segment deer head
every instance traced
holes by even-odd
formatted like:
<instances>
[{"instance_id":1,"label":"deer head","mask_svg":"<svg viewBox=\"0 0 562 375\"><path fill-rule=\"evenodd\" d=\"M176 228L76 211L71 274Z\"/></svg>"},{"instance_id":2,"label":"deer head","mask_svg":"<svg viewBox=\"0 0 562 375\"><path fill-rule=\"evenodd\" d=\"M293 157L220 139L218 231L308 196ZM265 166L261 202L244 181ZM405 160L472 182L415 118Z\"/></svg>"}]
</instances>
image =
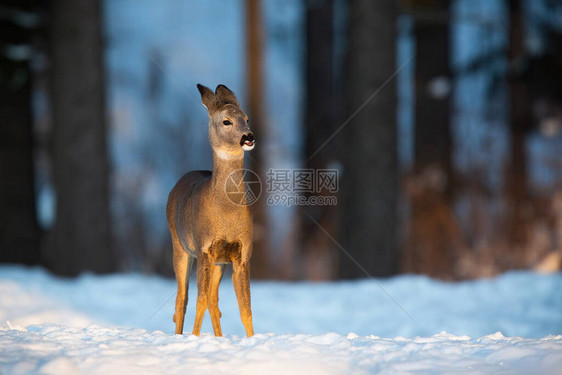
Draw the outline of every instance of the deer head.
<instances>
[{"instance_id":1,"label":"deer head","mask_svg":"<svg viewBox=\"0 0 562 375\"><path fill-rule=\"evenodd\" d=\"M255 138L249 127L248 116L240 109L239 104L233 92L224 85L218 85L215 92L203 85L197 84L203 105L207 108L209 117L209 137L211 146L214 152L221 158L243 158L244 151L248 151L253 149L255 145Z\"/></svg>"}]
</instances>

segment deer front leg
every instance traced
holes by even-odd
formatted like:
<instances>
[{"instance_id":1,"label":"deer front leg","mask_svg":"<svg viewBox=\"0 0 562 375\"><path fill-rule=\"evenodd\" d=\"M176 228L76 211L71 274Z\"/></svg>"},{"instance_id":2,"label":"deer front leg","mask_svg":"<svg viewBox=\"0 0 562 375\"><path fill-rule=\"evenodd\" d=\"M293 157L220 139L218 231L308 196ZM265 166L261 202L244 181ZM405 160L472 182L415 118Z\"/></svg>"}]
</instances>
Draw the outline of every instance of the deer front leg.
<instances>
[{"instance_id":1,"label":"deer front leg","mask_svg":"<svg viewBox=\"0 0 562 375\"><path fill-rule=\"evenodd\" d=\"M183 334L183 329L184 321L188 299L188 295L189 279L193 263L193 259L194 257L183 250L177 238L173 239L173 260L174 270L177 281L177 290L175 310L173 320L176 324L175 334Z\"/></svg>"},{"instance_id":2,"label":"deer front leg","mask_svg":"<svg viewBox=\"0 0 562 375\"><path fill-rule=\"evenodd\" d=\"M221 313L218 306L218 299L219 285L223 275L225 268L225 264L221 264L213 266L209 289L209 312L211 319L215 336L222 336L222 332L220 322Z\"/></svg>"},{"instance_id":3,"label":"deer front leg","mask_svg":"<svg viewBox=\"0 0 562 375\"><path fill-rule=\"evenodd\" d=\"M198 295L197 300L195 321L192 333L195 335L199 336L205 311L207 310L209 298L211 274L214 267L214 260L208 253L200 251L198 255L197 260L197 281Z\"/></svg>"},{"instance_id":4,"label":"deer front leg","mask_svg":"<svg viewBox=\"0 0 562 375\"><path fill-rule=\"evenodd\" d=\"M233 274L232 278L239 306L241 319L246 331L247 337L253 336L254 333L253 328L251 308L250 281L250 269L249 260L234 259L233 262Z\"/></svg>"}]
</instances>

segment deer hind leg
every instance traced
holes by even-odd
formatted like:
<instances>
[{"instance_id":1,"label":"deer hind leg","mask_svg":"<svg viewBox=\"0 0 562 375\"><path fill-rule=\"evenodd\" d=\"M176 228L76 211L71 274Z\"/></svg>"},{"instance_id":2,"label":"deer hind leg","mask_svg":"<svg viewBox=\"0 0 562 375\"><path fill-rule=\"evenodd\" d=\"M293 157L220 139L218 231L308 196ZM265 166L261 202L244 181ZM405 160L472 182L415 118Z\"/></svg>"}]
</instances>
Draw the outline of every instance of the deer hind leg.
<instances>
[{"instance_id":1,"label":"deer hind leg","mask_svg":"<svg viewBox=\"0 0 562 375\"><path fill-rule=\"evenodd\" d=\"M209 306L209 313L211 318L213 329L215 336L222 336L222 332L220 323L220 319L222 315L219 309L218 304L218 299L219 285L224 273L225 267L224 263L213 267L211 277L209 289L209 298L208 302Z\"/></svg>"},{"instance_id":2,"label":"deer hind leg","mask_svg":"<svg viewBox=\"0 0 562 375\"><path fill-rule=\"evenodd\" d=\"M198 295L197 300L195 321L192 333L195 335L199 336L204 315L204 314L208 307L211 277L214 266L214 259L212 259L208 253L201 252L198 254L197 269L197 281Z\"/></svg>"},{"instance_id":3,"label":"deer hind leg","mask_svg":"<svg viewBox=\"0 0 562 375\"><path fill-rule=\"evenodd\" d=\"M238 259L233 261L233 274L232 278L238 302L241 319L248 337L253 336L254 333L253 328L251 308L250 281L250 268L249 261L243 261Z\"/></svg>"},{"instance_id":4,"label":"deer hind leg","mask_svg":"<svg viewBox=\"0 0 562 375\"><path fill-rule=\"evenodd\" d=\"M188 295L189 279L193 263L193 256L184 251L181 246L177 237L173 239L173 252L174 250L173 260L174 270L178 285L177 290L175 310L173 320L176 324L175 334L183 334L183 329L184 321L188 299Z\"/></svg>"}]
</instances>

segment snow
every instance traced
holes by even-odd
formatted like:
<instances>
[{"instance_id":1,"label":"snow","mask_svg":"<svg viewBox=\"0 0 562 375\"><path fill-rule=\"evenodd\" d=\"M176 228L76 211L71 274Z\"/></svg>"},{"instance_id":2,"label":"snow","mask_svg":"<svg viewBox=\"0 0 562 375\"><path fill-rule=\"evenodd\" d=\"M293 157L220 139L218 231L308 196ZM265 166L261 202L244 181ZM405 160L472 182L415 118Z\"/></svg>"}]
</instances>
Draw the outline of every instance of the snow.
<instances>
[{"instance_id":1,"label":"snow","mask_svg":"<svg viewBox=\"0 0 562 375\"><path fill-rule=\"evenodd\" d=\"M174 335L173 314L175 281L154 276L123 274L106 276L84 275L76 279L57 279L41 269L16 266L0 266L0 374L164 374L187 373L269 374L416 373L558 373L562 367L562 274L540 275L528 272L513 272L491 279L457 283L444 283L420 276L401 276L388 279L330 283L310 283L252 282L253 313L256 335L250 339L244 336L231 283L226 276L220 290L223 338L213 337L209 317L205 317L201 338L186 334L193 323L195 281L191 282L185 336ZM409 318L380 288L388 292L413 319Z\"/></svg>"}]
</instances>

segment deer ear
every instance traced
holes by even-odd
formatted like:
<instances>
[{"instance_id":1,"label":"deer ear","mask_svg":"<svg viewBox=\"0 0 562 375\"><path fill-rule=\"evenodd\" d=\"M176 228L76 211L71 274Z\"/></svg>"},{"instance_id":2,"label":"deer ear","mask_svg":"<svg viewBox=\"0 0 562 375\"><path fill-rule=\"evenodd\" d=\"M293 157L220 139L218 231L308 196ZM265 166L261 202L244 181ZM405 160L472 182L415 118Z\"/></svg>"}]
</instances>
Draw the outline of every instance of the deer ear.
<instances>
[{"instance_id":1,"label":"deer ear","mask_svg":"<svg viewBox=\"0 0 562 375\"><path fill-rule=\"evenodd\" d=\"M225 103L226 104L233 104L237 106L239 106L239 104L235 95L229 88L224 85L220 84L216 88L215 92L220 101Z\"/></svg>"},{"instance_id":2,"label":"deer ear","mask_svg":"<svg viewBox=\"0 0 562 375\"><path fill-rule=\"evenodd\" d=\"M197 84L198 91L200 91L202 104L206 107L209 112L215 110L216 104L216 97L212 90L205 86L200 84Z\"/></svg>"}]
</instances>

